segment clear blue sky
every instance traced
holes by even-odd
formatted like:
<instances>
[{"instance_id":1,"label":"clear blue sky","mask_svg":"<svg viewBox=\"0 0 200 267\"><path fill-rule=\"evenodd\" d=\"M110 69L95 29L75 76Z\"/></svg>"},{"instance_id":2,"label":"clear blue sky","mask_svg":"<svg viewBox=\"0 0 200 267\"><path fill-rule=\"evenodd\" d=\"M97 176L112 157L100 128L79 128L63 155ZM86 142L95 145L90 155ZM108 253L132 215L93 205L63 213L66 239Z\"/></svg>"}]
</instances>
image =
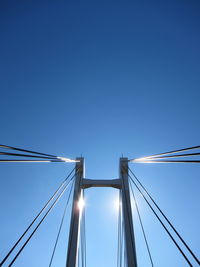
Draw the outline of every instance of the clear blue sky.
<instances>
[{"instance_id":1,"label":"clear blue sky","mask_svg":"<svg viewBox=\"0 0 200 267\"><path fill-rule=\"evenodd\" d=\"M59 1L8 1L2 0L0 4L0 85L1 95L0 116L1 120L0 143L11 145L62 156L73 157L84 155L86 162L86 178L116 178L118 174L118 162L121 155L131 158L199 144L200 128L199 120L200 78L200 16L200 5L198 1L175 0L159 1ZM0 209L1 213L0 244L0 253L1 259L17 238L72 167L65 164L4 164L0 166L1 179ZM198 165L132 165L132 167L195 252L199 255L199 204L200 170ZM87 233L88 267L116 267L116 254L117 214L113 211L112 202L117 196L117 192L113 190L91 190L86 193L87 205ZM44 267L48 265L62 209L62 204L54 211L16 262L15 267ZM140 199L140 207L156 267L183 267L187 266L171 242L143 203ZM139 266L150 266L138 226L137 218L135 222ZM56 267L64 267L65 259L67 233L63 230L63 236L54 263Z\"/></svg>"}]
</instances>

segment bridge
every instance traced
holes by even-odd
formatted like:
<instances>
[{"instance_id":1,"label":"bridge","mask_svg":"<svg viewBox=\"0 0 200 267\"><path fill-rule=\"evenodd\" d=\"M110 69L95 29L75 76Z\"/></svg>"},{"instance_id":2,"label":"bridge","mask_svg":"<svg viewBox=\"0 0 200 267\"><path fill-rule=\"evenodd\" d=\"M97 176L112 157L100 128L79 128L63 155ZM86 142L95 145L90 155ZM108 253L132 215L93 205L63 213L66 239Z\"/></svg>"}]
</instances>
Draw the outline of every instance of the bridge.
<instances>
[{"instance_id":1,"label":"bridge","mask_svg":"<svg viewBox=\"0 0 200 267\"><path fill-rule=\"evenodd\" d=\"M133 216L132 215L132 198L138 215L138 216L145 242L150 264L154 267L154 262L152 257L149 243L145 231L134 190L135 188L140 193L144 200L163 228L167 235L174 244L187 264L192 267L200 265L200 261L192 250L150 194L146 188L132 170L129 165L133 163L200 163L196 158L200 153L183 153L186 151L199 149L200 146L191 147L152 155L140 158L130 159L122 156L119 160L119 176L116 178L103 180L89 179L85 177L85 164L83 156L72 159L15 147L0 145L0 148L8 150L7 152L2 151L0 154L7 157L6 159L0 159L0 162L21 162L25 163L32 162L51 163L49 162L64 163L75 163L75 166L34 218L12 247L0 262L0 266L13 266L16 261L48 215L60 200L66 191L68 195L67 202L65 207L49 263L49 267L53 265L53 260L57 247L70 199L72 199L71 219L69 232L67 253L66 254L66 267L87 267L86 253L85 218L84 195L85 190L94 187L111 187L119 191L118 242L117 267L137 267L137 243L135 239ZM18 151L12 154L10 150ZM195 156L195 160L190 159Z\"/></svg>"}]
</instances>

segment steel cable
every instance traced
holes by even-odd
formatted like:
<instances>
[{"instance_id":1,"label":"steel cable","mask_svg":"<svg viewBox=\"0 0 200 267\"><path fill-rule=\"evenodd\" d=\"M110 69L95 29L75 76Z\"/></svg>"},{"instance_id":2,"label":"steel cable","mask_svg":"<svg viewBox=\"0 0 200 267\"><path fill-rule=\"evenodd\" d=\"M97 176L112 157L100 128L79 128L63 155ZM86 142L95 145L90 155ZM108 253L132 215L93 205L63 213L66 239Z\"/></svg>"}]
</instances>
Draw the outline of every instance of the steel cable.
<instances>
[{"instance_id":1,"label":"steel cable","mask_svg":"<svg viewBox=\"0 0 200 267\"><path fill-rule=\"evenodd\" d=\"M135 161L135 163L200 163L200 160L156 160L156 158L154 159L149 159L145 160L147 159Z\"/></svg>"},{"instance_id":2,"label":"steel cable","mask_svg":"<svg viewBox=\"0 0 200 267\"><path fill-rule=\"evenodd\" d=\"M193 266L190 261L185 254L171 234L163 222L153 208L142 192L138 186L134 181L130 175L128 175L131 180L138 190L150 208L153 212L156 217L159 221L169 236L178 249L189 265L189 266L193 267Z\"/></svg>"},{"instance_id":3,"label":"steel cable","mask_svg":"<svg viewBox=\"0 0 200 267\"><path fill-rule=\"evenodd\" d=\"M181 241L185 247L189 252L191 255L200 266L200 262L197 257L187 244L181 236L173 225L164 213L160 208L153 198L148 192L147 190L143 185L138 178L128 166L128 168L129 170L139 184L147 195L151 200L156 207L159 211L170 226Z\"/></svg>"},{"instance_id":4,"label":"steel cable","mask_svg":"<svg viewBox=\"0 0 200 267\"><path fill-rule=\"evenodd\" d=\"M23 154L15 153L1 152L0 151L0 155L12 156L23 157L39 158L46 159L50 159L54 160L57 158L53 157L41 156L37 155L39 156L33 155Z\"/></svg>"},{"instance_id":5,"label":"steel cable","mask_svg":"<svg viewBox=\"0 0 200 267\"><path fill-rule=\"evenodd\" d=\"M21 253L27 244L35 233L41 224L47 216L52 209L57 203L66 190L70 182L71 182L73 178L71 178L71 179L68 183L67 185L65 185L61 192L53 203L42 218L37 225L26 241L20 249L14 258L8 266L9 267L11 267Z\"/></svg>"},{"instance_id":6,"label":"steel cable","mask_svg":"<svg viewBox=\"0 0 200 267\"><path fill-rule=\"evenodd\" d=\"M42 162L46 163L49 162L47 163L52 162L65 162L63 161L58 159L52 160L51 159L47 160L18 160L10 159L12 160L6 159L0 159L0 162L8 162L23 163L28 163L26 162L33 163L42 163Z\"/></svg>"},{"instance_id":7,"label":"steel cable","mask_svg":"<svg viewBox=\"0 0 200 267\"><path fill-rule=\"evenodd\" d=\"M146 235L143 224L139 210L139 209L135 196L132 186L131 182L130 185L130 186L134 201L137 212L141 227L145 242L147 249L147 250L151 264L152 267L154 267L154 266L153 262L152 257L149 246Z\"/></svg>"},{"instance_id":8,"label":"steel cable","mask_svg":"<svg viewBox=\"0 0 200 267\"><path fill-rule=\"evenodd\" d=\"M83 236L84 240L84 267L86 267L87 263L87 257L86 242L86 229L85 214L85 210L86 210L84 207L83 212L83 227L84 231L83 229L83 234L84 238ZM84 189L83 191L83 198L84 196Z\"/></svg>"},{"instance_id":9,"label":"steel cable","mask_svg":"<svg viewBox=\"0 0 200 267\"><path fill-rule=\"evenodd\" d=\"M121 228L121 189L119 192L119 197L118 212L118 240L117 255L117 267L121 267L121 260L122 244Z\"/></svg>"},{"instance_id":10,"label":"steel cable","mask_svg":"<svg viewBox=\"0 0 200 267\"><path fill-rule=\"evenodd\" d=\"M86 233L85 216L85 207L82 207L81 220L81 229L80 234L81 232L80 236L81 234L81 240L80 244L81 244L80 250L81 260L81 265L82 267L86 267ZM83 200L84 198L84 189L83 191Z\"/></svg>"},{"instance_id":11,"label":"steel cable","mask_svg":"<svg viewBox=\"0 0 200 267\"><path fill-rule=\"evenodd\" d=\"M31 157L37 158L50 159L49 161L43 161L31 160L33 161L25 160L5 160L7 159L0 160L0 162L76 162L78 161L69 158L61 157L60 157L53 155L37 152L14 147L4 145L0 145L0 148L5 148L22 152L25 152L33 154L41 155L43 156L36 156L28 154L8 153L10 152L0 152L0 155L14 156ZM43 157L44 156L46 157Z\"/></svg>"},{"instance_id":12,"label":"steel cable","mask_svg":"<svg viewBox=\"0 0 200 267\"><path fill-rule=\"evenodd\" d=\"M155 154L148 156L142 157L142 159L147 158L145 159L150 158L151 158L159 156L173 154L179 152L187 151L191 150L198 149L200 148L200 146L193 146L195 147L190 147L177 150L175 150L167 152L156 154ZM130 159L129 162L133 162L137 159ZM137 161L139 159L138 157Z\"/></svg>"},{"instance_id":13,"label":"steel cable","mask_svg":"<svg viewBox=\"0 0 200 267\"><path fill-rule=\"evenodd\" d=\"M0 262L0 266L2 266L19 243L26 234L31 227L42 213L47 207L49 204L55 197L60 190L64 185L73 172L74 172L75 168L73 168L73 169L69 174L64 180L48 201L46 203L44 206L37 215L32 221L29 225L25 230L23 234L20 237L9 251L2 261Z\"/></svg>"},{"instance_id":14,"label":"steel cable","mask_svg":"<svg viewBox=\"0 0 200 267\"><path fill-rule=\"evenodd\" d=\"M160 159L173 158L185 157L198 156L200 155L200 153L189 153L185 154L180 154L176 155L175 153L175 155L163 156L151 157L153 158L149 157L147 159L148 160L156 160ZM146 158L144 158L145 161ZM137 162L137 159L136 160Z\"/></svg>"},{"instance_id":15,"label":"steel cable","mask_svg":"<svg viewBox=\"0 0 200 267\"><path fill-rule=\"evenodd\" d=\"M59 228L56 239L53 250L49 265L49 267L51 267L55 253L57 246L60 235L60 234L63 224L65 218L66 212L68 206L72 191L73 185L75 183L72 183L68 198L67 199L67 200L64 210L63 214Z\"/></svg>"},{"instance_id":16,"label":"steel cable","mask_svg":"<svg viewBox=\"0 0 200 267\"><path fill-rule=\"evenodd\" d=\"M33 151L20 148L12 147L13 146L2 145L1 143L0 147L9 149L18 151L30 153L40 155L46 156L50 157L57 158L57 156L49 154L38 152Z\"/></svg>"}]
</instances>

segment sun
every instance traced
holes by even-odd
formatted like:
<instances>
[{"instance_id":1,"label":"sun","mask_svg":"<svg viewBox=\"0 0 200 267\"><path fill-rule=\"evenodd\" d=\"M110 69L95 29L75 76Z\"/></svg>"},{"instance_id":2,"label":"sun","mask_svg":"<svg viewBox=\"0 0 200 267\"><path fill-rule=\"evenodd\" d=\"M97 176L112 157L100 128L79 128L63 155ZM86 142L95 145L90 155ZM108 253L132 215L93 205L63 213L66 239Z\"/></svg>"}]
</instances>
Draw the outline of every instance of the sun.
<instances>
[{"instance_id":1,"label":"sun","mask_svg":"<svg viewBox=\"0 0 200 267\"><path fill-rule=\"evenodd\" d=\"M84 210L85 205L85 201L82 195L81 195L78 201L78 208L82 213L83 208Z\"/></svg>"}]
</instances>

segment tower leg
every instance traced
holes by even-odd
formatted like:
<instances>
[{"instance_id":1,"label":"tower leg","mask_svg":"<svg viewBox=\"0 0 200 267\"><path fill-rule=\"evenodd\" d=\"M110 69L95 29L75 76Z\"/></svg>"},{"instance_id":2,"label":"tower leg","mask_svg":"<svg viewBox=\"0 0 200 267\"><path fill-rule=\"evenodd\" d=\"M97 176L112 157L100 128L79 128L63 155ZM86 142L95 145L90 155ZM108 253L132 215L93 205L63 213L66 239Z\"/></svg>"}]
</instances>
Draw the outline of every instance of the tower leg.
<instances>
[{"instance_id":1,"label":"tower leg","mask_svg":"<svg viewBox=\"0 0 200 267\"><path fill-rule=\"evenodd\" d=\"M84 177L84 159L82 158L77 158L78 162L76 164L76 172L74 188L73 202L72 209L71 220L69 236L68 245L68 250L67 254L66 267L76 267L77 265L78 255L78 251L79 237L80 227L81 211L79 207L78 208L78 203L82 193L82 188L81 190L83 175Z\"/></svg>"},{"instance_id":2,"label":"tower leg","mask_svg":"<svg viewBox=\"0 0 200 267\"><path fill-rule=\"evenodd\" d=\"M127 258L127 267L137 267L137 261L136 254L135 241L133 225L132 214L129 186L128 179L128 158L120 158L120 175L119 173L122 183L122 208L123 212L124 232L125 242Z\"/></svg>"}]
</instances>

